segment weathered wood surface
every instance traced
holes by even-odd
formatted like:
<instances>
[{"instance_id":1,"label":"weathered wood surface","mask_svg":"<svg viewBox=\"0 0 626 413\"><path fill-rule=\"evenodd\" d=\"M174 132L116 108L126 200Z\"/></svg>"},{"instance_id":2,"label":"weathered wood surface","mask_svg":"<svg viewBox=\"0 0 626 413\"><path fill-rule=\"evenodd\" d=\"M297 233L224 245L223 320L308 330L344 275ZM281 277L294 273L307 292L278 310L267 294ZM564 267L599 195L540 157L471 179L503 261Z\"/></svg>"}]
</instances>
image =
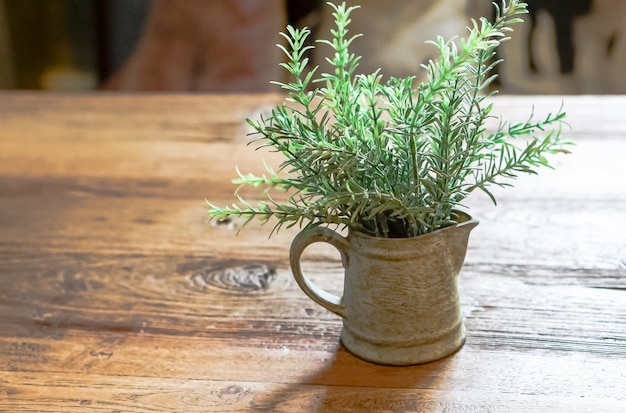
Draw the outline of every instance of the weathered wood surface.
<instances>
[{"instance_id":1,"label":"weathered wood surface","mask_svg":"<svg viewBox=\"0 0 626 413\"><path fill-rule=\"evenodd\" d=\"M217 411L338 412L361 411L489 412L621 412L626 406L626 117L626 97L497 98L497 109L522 120L533 103L537 114L558 109L563 99L576 143L574 154L557 160L557 170L518 180L517 188L501 191L497 209L479 194L469 202L481 223L472 235L467 260L460 280L462 304L468 331L467 345L459 352L436 363L406 368L381 367L355 359L338 345L341 320L309 301L291 279L286 257L293 230L267 240L268 229L254 224L236 236L236 225L208 225L204 198L226 205L232 198L234 167L260 172L263 155L246 146L245 118L265 109L277 96L88 95L76 96L0 93L0 412L202 412ZM304 270L318 283L337 293L343 281L336 251L316 245L309 252Z\"/></svg>"}]
</instances>

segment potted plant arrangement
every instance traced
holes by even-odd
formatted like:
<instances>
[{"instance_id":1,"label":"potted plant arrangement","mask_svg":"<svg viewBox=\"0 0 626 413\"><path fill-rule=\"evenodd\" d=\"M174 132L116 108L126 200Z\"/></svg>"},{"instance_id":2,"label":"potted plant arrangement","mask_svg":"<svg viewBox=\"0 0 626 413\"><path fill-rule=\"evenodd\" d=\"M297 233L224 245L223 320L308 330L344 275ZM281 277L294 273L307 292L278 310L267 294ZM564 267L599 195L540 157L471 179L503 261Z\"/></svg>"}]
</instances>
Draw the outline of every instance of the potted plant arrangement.
<instances>
[{"instance_id":1,"label":"potted plant arrangement","mask_svg":"<svg viewBox=\"0 0 626 413\"><path fill-rule=\"evenodd\" d=\"M291 75L292 81L276 82L289 93L284 103L276 106L268 117L248 121L254 129L255 141L285 156L278 172L268 168L267 175L241 174L233 183L262 188L265 200L253 204L238 196L239 204L223 208L210 204L210 217L222 220L233 216L275 223L273 232L284 226L303 228L291 245L290 264L297 283L310 298L343 318L342 343L350 352L368 361L393 365L417 364L439 359L461 348L465 339L456 281L465 257L469 233L478 222L463 211L463 200L475 190L482 190L496 203L489 186L508 186L518 173L534 173L537 167L550 166L546 155L568 152L560 131L566 114L561 110L542 119L516 123L503 122L492 132L484 126L492 111L489 86L495 77L491 71L500 61L494 60L496 49L527 8L520 0L501 0L492 22L484 18L472 23L465 38L433 41L440 57L423 66L428 79L416 86L414 77L383 79L382 73L355 74L360 57L349 53L349 46L358 36L348 36L349 17L356 7L331 4L336 25L329 40L317 40L331 47L334 72L317 74L317 68L310 68L305 53L314 46L307 43L310 30L287 27L286 46L279 45L288 58L282 65ZM339 249L345 270L343 297L337 297L315 286L300 270L300 257L305 248L313 242L327 242ZM285 201L276 201L271 191L286 191ZM335 231L339 227L349 230L346 238Z\"/></svg>"}]
</instances>

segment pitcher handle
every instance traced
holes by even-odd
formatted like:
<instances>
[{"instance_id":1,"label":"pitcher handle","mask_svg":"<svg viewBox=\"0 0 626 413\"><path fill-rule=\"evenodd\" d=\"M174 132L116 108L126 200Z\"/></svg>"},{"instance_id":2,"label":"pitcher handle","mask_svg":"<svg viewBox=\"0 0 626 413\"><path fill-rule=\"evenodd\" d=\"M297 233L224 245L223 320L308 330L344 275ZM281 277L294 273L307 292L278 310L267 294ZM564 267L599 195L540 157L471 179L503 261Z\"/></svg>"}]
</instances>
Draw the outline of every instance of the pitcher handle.
<instances>
[{"instance_id":1,"label":"pitcher handle","mask_svg":"<svg viewBox=\"0 0 626 413\"><path fill-rule=\"evenodd\" d=\"M348 240L329 228L319 226L305 229L296 236L292 242L290 250L290 266L295 279L298 285L308 297L321 306L345 319L345 307L341 302L341 298L322 289L313 283L302 273L301 266L301 256L307 246L313 243L320 242L328 243L335 247L340 253L343 265L346 267L348 260Z\"/></svg>"}]
</instances>

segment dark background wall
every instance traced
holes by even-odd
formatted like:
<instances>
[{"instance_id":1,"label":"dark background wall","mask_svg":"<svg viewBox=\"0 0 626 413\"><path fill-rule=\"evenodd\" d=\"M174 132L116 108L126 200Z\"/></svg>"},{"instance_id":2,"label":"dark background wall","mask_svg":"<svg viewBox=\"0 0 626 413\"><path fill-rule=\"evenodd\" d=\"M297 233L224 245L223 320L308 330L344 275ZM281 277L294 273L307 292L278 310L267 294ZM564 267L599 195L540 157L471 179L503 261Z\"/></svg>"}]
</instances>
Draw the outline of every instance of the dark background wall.
<instances>
[{"instance_id":1,"label":"dark background wall","mask_svg":"<svg viewBox=\"0 0 626 413\"><path fill-rule=\"evenodd\" d=\"M130 54L142 30L150 8L151 0L0 0L0 12L3 16L4 30L0 31L1 41L5 46L3 59L5 68L1 73L11 73L11 79L0 80L0 84L6 87L37 89L45 87L44 82L55 74L61 78L65 72L68 82L73 80L77 82L77 88L93 88L114 71L119 68Z\"/></svg>"}]
</instances>

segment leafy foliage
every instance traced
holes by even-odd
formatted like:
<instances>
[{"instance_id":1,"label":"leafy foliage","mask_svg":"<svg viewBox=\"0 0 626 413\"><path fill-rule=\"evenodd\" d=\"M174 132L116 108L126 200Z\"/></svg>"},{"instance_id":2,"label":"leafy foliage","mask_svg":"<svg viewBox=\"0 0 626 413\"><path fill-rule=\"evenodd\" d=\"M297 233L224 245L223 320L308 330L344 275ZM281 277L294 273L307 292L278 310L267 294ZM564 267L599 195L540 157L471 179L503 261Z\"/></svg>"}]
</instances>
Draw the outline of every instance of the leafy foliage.
<instances>
[{"instance_id":1,"label":"leafy foliage","mask_svg":"<svg viewBox=\"0 0 626 413\"><path fill-rule=\"evenodd\" d=\"M279 45L287 57L287 62L281 64L293 77L289 83L275 82L288 92L287 101L276 107L269 117L248 121L254 129L259 143L283 154L285 158L277 172L268 168L268 176L240 175L233 183L264 188L266 200L254 205L239 197L239 204L224 208L211 205L210 216L217 219L239 216L264 222L275 219L275 231L286 225L344 225L381 237L411 237L430 232L454 223L454 211L473 190L481 189L496 203L489 186L510 186L510 180L520 173L536 173L536 167L550 166L545 155L566 152L560 131L566 114L561 110L542 119L511 124L502 122L495 132L488 132L485 125L493 106L486 103L488 87L494 79L495 51L498 45L506 40L512 24L522 21L518 16L526 12L526 5L518 0L502 1L500 5L494 3L496 18L491 22L483 18L472 22L467 38L447 40L440 38L431 43L438 49L439 58L424 65L428 79L414 88L415 77L383 81L380 71L367 75L354 74L360 58L349 52L349 46L359 35L349 36L350 15L356 8L328 3L334 10L335 28L331 30L332 39L318 41L331 47L333 54L328 60L334 68L334 73L323 73L316 77L318 68L309 69L305 53L314 46L307 45L309 30L290 27L283 34L288 47ZM275 202L271 196L271 190L287 191L290 198L285 202Z\"/></svg>"}]
</instances>

